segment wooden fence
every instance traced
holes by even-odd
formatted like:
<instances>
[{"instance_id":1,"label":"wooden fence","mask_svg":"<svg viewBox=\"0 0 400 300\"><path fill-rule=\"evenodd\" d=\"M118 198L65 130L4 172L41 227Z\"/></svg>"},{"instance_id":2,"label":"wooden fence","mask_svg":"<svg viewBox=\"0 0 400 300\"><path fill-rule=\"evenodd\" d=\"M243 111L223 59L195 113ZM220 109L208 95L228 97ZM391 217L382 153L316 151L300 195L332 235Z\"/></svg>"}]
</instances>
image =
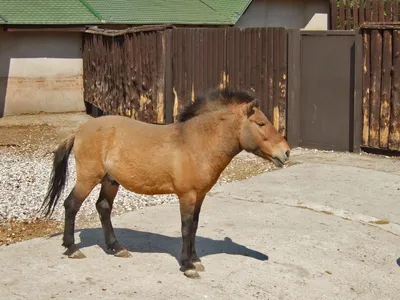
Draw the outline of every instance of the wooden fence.
<instances>
[{"instance_id":1,"label":"wooden fence","mask_svg":"<svg viewBox=\"0 0 400 300\"><path fill-rule=\"evenodd\" d=\"M387 24L386 26L381 25L374 28L370 25L362 29L363 41L363 124L362 145L368 147L377 149L400 150L400 26Z\"/></svg>"},{"instance_id":2,"label":"wooden fence","mask_svg":"<svg viewBox=\"0 0 400 300\"><path fill-rule=\"evenodd\" d=\"M83 55L84 69L84 99L108 114L118 114L153 123L163 123L165 119L164 95L165 69L165 36L159 31L141 31L122 35L112 34L87 33L84 37Z\"/></svg>"},{"instance_id":3,"label":"wooden fence","mask_svg":"<svg viewBox=\"0 0 400 300\"><path fill-rule=\"evenodd\" d=\"M173 117L175 118L179 110L187 103L194 100L195 95L205 94L209 89L227 85L234 89L246 89L259 99L264 112L274 125L282 134L286 135L286 106L287 74L287 31L283 28L251 28L247 29L228 28L224 29L177 29L172 31L172 80L174 103Z\"/></svg>"},{"instance_id":4,"label":"wooden fence","mask_svg":"<svg viewBox=\"0 0 400 300\"><path fill-rule=\"evenodd\" d=\"M361 25L365 22L395 22L400 20L400 0L330 0L330 10L331 14L330 19L331 24L330 29L335 30L348 30L360 28Z\"/></svg>"},{"instance_id":5,"label":"wooden fence","mask_svg":"<svg viewBox=\"0 0 400 300\"><path fill-rule=\"evenodd\" d=\"M263 110L277 129L284 135L286 134L287 49L287 31L282 28L254 28L250 29L228 28L180 28L139 32L129 32L109 34L102 32L85 33L83 51L85 100L109 114L118 114L153 123L166 123L173 122L182 107L197 96L205 93L214 88L227 85L235 89L246 89L260 100Z\"/></svg>"}]
</instances>

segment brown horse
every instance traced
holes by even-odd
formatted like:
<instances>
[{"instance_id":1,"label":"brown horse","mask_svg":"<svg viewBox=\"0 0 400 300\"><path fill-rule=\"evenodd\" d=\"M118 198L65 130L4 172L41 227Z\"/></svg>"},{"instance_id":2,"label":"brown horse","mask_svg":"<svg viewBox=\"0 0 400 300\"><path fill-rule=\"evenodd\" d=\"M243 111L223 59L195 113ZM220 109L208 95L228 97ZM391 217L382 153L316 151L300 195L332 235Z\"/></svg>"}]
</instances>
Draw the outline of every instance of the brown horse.
<instances>
[{"instance_id":1,"label":"brown horse","mask_svg":"<svg viewBox=\"0 0 400 300\"><path fill-rule=\"evenodd\" d=\"M162 126L142 122L119 116L105 116L90 120L79 127L75 134L64 141L55 152L53 167L49 189L42 207L46 207L46 216L52 213L65 185L69 154L74 150L76 162L76 185L64 202L65 212L65 224L63 242L71 258L81 258L85 257L75 244L74 237L74 228L75 218L84 200L96 185L101 184L101 190L96 206L101 221L107 247L119 257L126 257L131 255L116 239L110 217L114 199L120 185L133 192L143 194L175 194L179 197L181 220L181 228L183 244L180 259L185 275L191 278L199 278L198 271L205 270L196 252L195 239L201 206L207 193L217 181L221 173L235 156L243 150L253 153L272 162L281 168L288 161L290 152L288 144L268 120L259 108L257 100L244 91L233 92L225 88L213 91L206 97L198 98L183 110L176 123Z\"/></svg>"}]
</instances>

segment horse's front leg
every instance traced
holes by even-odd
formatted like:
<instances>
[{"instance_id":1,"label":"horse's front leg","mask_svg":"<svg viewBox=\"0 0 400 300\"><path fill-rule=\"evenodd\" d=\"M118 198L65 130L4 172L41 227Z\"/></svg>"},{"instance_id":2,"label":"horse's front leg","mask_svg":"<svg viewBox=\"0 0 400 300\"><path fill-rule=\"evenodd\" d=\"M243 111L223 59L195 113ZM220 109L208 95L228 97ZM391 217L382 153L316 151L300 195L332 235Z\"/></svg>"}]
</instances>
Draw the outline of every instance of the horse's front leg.
<instances>
[{"instance_id":1,"label":"horse's front leg","mask_svg":"<svg viewBox=\"0 0 400 300\"><path fill-rule=\"evenodd\" d=\"M196 192L192 191L179 196L181 219L182 245L182 249L180 259L185 276L192 278L200 278L192 259L192 249L191 245L194 227L194 223L195 209L197 197Z\"/></svg>"},{"instance_id":2,"label":"horse's front leg","mask_svg":"<svg viewBox=\"0 0 400 300\"><path fill-rule=\"evenodd\" d=\"M198 229L199 216L202 204L205 197L203 195L202 197L198 197L195 204L193 222L192 232L190 245L191 249L191 258L194 265L197 271L201 271L199 272L205 271L205 269L201 261L196 252L196 242L195 244L196 237L197 227Z\"/></svg>"}]
</instances>

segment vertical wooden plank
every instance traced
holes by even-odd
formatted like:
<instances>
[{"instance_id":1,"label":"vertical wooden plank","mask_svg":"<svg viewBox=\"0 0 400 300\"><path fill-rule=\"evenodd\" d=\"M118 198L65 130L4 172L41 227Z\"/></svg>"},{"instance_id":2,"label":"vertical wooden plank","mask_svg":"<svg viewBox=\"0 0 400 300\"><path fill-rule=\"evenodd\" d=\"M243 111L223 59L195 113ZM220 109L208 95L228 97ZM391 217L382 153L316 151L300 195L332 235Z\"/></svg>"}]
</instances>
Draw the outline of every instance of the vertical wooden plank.
<instances>
[{"instance_id":1,"label":"vertical wooden plank","mask_svg":"<svg viewBox=\"0 0 400 300\"><path fill-rule=\"evenodd\" d=\"M300 40L301 38L299 29L293 29L288 31L288 84L287 125L287 140L291 148L298 147L300 140L300 99L300 85L301 75L300 71L301 63L301 45Z\"/></svg>"},{"instance_id":2,"label":"vertical wooden plank","mask_svg":"<svg viewBox=\"0 0 400 300\"><path fill-rule=\"evenodd\" d=\"M388 148L388 141L390 122L390 110L391 88L391 79L392 57L392 39L391 30L384 30L383 35L383 43L382 66L382 86L381 90L380 113L380 148Z\"/></svg>"},{"instance_id":3,"label":"vertical wooden plank","mask_svg":"<svg viewBox=\"0 0 400 300\"><path fill-rule=\"evenodd\" d=\"M358 17L359 25L362 25L364 23L365 19L365 4L364 0L361 0L359 3L359 13Z\"/></svg>"},{"instance_id":4,"label":"vertical wooden plank","mask_svg":"<svg viewBox=\"0 0 400 300\"><path fill-rule=\"evenodd\" d=\"M330 0L330 10L331 30L337 30L338 28L338 13L337 4L337 0Z\"/></svg>"},{"instance_id":5,"label":"vertical wooden plank","mask_svg":"<svg viewBox=\"0 0 400 300\"><path fill-rule=\"evenodd\" d=\"M165 93L164 91L165 97L165 122L168 124L173 123L174 119L173 112L173 105L174 101L173 90L173 75L172 70L173 66L172 31L171 29L167 29L164 33L165 51Z\"/></svg>"},{"instance_id":6,"label":"vertical wooden plank","mask_svg":"<svg viewBox=\"0 0 400 300\"><path fill-rule=\"evenodd\" d=\"M184 53L183 40L184 28L179 28L181 29L176 29L177 37L176 49L177 51L177 60L178 62L177 67L175 71L176 76L174 79L174 85L176 92L175 98L177 99L175 113L175 118L177 115L181 110L185 103L184 102L183 93L184 87L183 89L184 81Z\"/></svg>"},{"instance_id":7,"label":"vertical wooden plank","mask_svg":"<svg viewBox=\"0 0 400 300\"><path fill-rule=\"evenodd\" d=\"M232 60L234 48L233 45L234 45L232 32L234 28L227 28L226 31L226 39L227 37L226 44L226 62L225 69L226 75L228 79L228 86L231 86L232 82L233 72L233 67Z\"/></svg>"},{"instance_id":8,"label":"vertical wooden plank","mask_svg":"<svg viewBox=\"0 0 400 300\"><path fill-rule=\"evenodd\" d=\"M156 111L157 119L156 117L157 123L164 124L166 115L165 108L165 60L166 56L165 49L166 51L165 38L165 31L160 31L156 33L156 78L153 85L154 86L157 106ZM127 63L129 68L129 60Z\"/></svg>"},{"instance_id":9,"label":"vertical wooden plank","mask_svg":"<svg viewBox=\"0 0 400 300\"><path fill-rule=\"evenodd\" d=\"M353 2L353 27L354 29L359 28L359 13L358 0L354 1ZM359 2L363 2L363 0L362 1Z\"/></svg>"},{"instance_id":10,"label":"vertical wooden plank","mask_svg":"<svg viewBox=\"0 0 400 300\"><path fill-rule=\"evenodd\" d=\"M400 151L400 30L393 30L393 66L392 81L391 114L389 142L389 149L394 150Z\"/></svg>"},{"instance_id":11,"label":"vertical wooden plank","mask_svg":"<svg viewBox=\"0 0 400 300\"><path fill-rule=\"evenodd\" d=\"M227 48L229 47L228 40L228 28L224 29L224 38L221 42L223 49L222 56L219 58L221 59L220 64L220 69L222 73L222 81L224 85L224 87L227 87L229 84L229 75L227 66L228 62L228 50Z\"/></svg>"},{"instance_id":12,"label":"vertical wooden plank","mask_svg":"<svg viewBox=\"0 0 400 300\"><path fill-rule=\"evenodd\" d=\"M273 111L274 107L273 98L274 100L274 74L273 69L274 71L274 39L273 28L269 28L267 29L268 33L267 40L268 54L267 58L268 76L268 116L271 123L273 124L273 119L274 115Z\"/></svg>"},{"instance_id":13,"label":"vertical wooden plank","mask_svg":"<svg viewBox=\"0 0 400 300\"><path fill-rule=\"evenodd\" d=\"M268 115L268 72L267 59L268 55L267 48L267 28L261 28L260 30L261 37L260 35L261 51L261 66L260 64L262 76L261 77L261 104L262 110L267 117Z\"/></svg>"},{"instance_id":14,"label":"vertical wooden plank","mask_svg":"<svg viewBox=\"0 0 400 300\"><path fill-rule=\"evenodd\" d=\"M372 21L377 22L379 21L379 0L372 0L372 8L371 13L372 17Z\"/></svg>"},{"instance_id":15,"label":"vertical wooden plank","mask_svg":"<svg viewBox=\"0 0 400 300\"><path fill-rule=\"evenodd\" d=\"M262 63L263 51L265 51L265 49L262 43L262 30L261 28L257 28L255 32L255 47L257 50L256 58L255 62L256 66L256 86L257 98L259 99L260 103L261 110L264 112L263 108L264 108L264 99L263 92L264 90L263 86L264 82L264 69Z\"/></svg>"},{"instance_id":16,"label":"vertical wooden plank","mask_svg":"<svg viewBox=\"0 0 400 300\"><path fill-rule=\"evenodd\" d=\"M251 61L252 52L251 45L251 28L246 28L244 31L245 35L244 36L244 40L243 47L244 53L242 63L243 68L244 72L243 84L241 88L250 91L248 92L252 92L251 87L252 80L251 75L251 66L252 68Z\"/></svg>"},{"instance_id":17,"label":"vertical wooden plank","mask_svg":"<svg viewBox=\"0 0 400 300\"><path fill-rule=\"evenodd\" d=\"M371 0L365 0L366 4L365 5L365 22L371 22L373 20L372 15L371 4Z\"/></svg>"},{"instance_id":18,"label":"vertical wooden plank","mask_svg":"<svg viewBox=\"0 0 400 300\"><path fill-rule=\"evenodd\" d=\"M198 94L199 78L200 64L202 64L199 58L199 40L200 38L199 33L199 29L195 28L193 31L192 45L193 49L193 57L192 62L193 60L192 76L193 84L192 89L193 87L192 95L192 99L190 100L194 101L196 98Z\"/></svg>"},{"instance_id":19,"label":"vertical wooden plank","mask_svg":"<svg viewBox=\"0 0 400 300\"><path fill-rule=\"evenodd\" d=\"M386 0L385 4L386 4L385 10L386 16L385 14L385 19L387 22L391 22L393 19L392 12L392 8L393 0Z\"/></svg>"},{"instance_id":20,"label":"vertical wooden plank","mask_svg":"<svg viewBox=\"0 0 400 300\"><path fill-rule=\"evenodd\" d=\"M273 51L274 55L273 62L273 124L276 129L279 130L280 128L279 123L280 125L279 114L279 98L280 90L279 86L280 78L280 72L279 67L280 59L281 51L280 53L279 32L279 28L274 28L273 31L273 45L274 49Z\"/></svg>"},{"instance_id":21,"label":"vertical wooden plank","mask_svg":"<svg viewBox=\"0 0 400 300\"><path fill-rule=\"evenodd\" d=\"M370 120L370 126L369 145L374 148L379 148L379 125L380 107L381 85L381 79L382 57L382 36L380 30L372 30L371 33L371 97Z\"/></svg>"},{"instance_id":22,"label":"vertical wooden plank","mask_svg":"<svg viewBox=\"0 0 400 300\"><path fill-rule=\"evenodd\" d=\"M286 136L286 112L287 90L287 33L285 28L279 28L279 47L280 51L279 68L279 79L278 83L279 89L279 105L278 103L279 111L279 127L280 133L284 136Z\"/></svg>"},{"instance_id":23,"label":"vertical wooden plank","mask_svg":"<svg viewBox=\"0 0 400 300\"><path fill-rule=\"evenodd\" d=\"M370 80L371 76L370 71L370 41L371 43L370 34L370 30L363 30L363 68L362 66L363 74L362 84L363 86L362 106L363 108L363 124L362 141L362 145L368 146L369 142L369 132L370 126L369 122L370 114Z\"/></svg>"},{"instance_id":24,"label":"vertical wooden plank","mask_svg":"<svg viewBox=\"0 0 400 300\"><path fill-rule=\"evenodd\" d=\"M379 0L379 20L380 22L384 22L385 20L385 9L384 0Z\"/></svg>"},{"instance_id":25,"label":"vertical wooden plank","mask_svg":"<svg viewBox=\"0 0 400 300\"><path fill-rule=\"evenodd\" d=\"M398 21L399 19L399 2L397 0L393 0L392 9L393 18L392 16L393 21Z\"/></svg>"},{"instance_id":26,"label":"vertical wooden plank","mask_svg":"<svg viewBox=\"0 0 400 300\"><path fill-rule=\"evenodd\" d=\"M346 16L345 19L346 19L345 26L346 30L351 30L353 27L352 16L352 12L351 8L350 1L346 0L345 3L346 8L345 11Z\"/></svg>"},{"instance_id":27,"label":"vertical wooden plank","mask_svg":"<svg viewBox=\"0 0 400 300\"><path fill-rule=\"evenodd\" d=\"M196 56L195 55L194 41L195 33L195 29L190 29L189 35L188 38L189 51L190 53L188 69L188 83L189 81L188 87L189 91L188 92L189 96L187 100L188 102L192 102L194 99L194 74L193 69L195 65Z\"/></svg>"},{"instance_id":28,"label":"vertical wooden plank","mask_svg":"<svg viewBox=\"0 0 400 300\"><path fill-rule=\"evenodd\" d=\"M354 91L353 112L353 116L352 125L353 129L352 133L353 141L353 147L352 151L356 153L361 152L362 128L362 76L363 78L362 69L362 62L363 40L359 30L357 30L355 36L354 59Z\"/></svg>"},{"instance_id":29,"label":"vertical wooden plank","mask_svg":"<svg viewBox=\"0 0 400 300\"><path fill-rule=\"evenodd\" d=\"M260 89L260 85L259 87L261 77L259 61L260 55L260 47L258 47L258 29L256 28L252 28L251 31L251 50L250 54L251 60L251 85L254 91L255 95L255 97L259 98Z\"/></svg>"},{"instance_id":30,"label":"vertical wooden plank","mask_svg":"<svg viewBox=\"0 0 400 300\"><path fill-rule=\"evenodd\" d=\"M345 14L344 1L346 0L339 0L339 24L338 29L342 30L345 29Z\"/></svg>"},{"instance_id":31,"label":"vertical wooden plank","mask_svg":"<svg viewBox=\"0 0 400 300\"><path fill-rule=\"evenodd\" d=\"M198 79L198 83L199 83L197 92L199 95L204 93L204 86L206 85L204 79L206 71L205 61L204 44L205 42L204 31L203 27L198 29L199 39L200 43L199 41L198 49L199 57L198 56L199 62L199 69L197 75Z\"/></svg>"}]
</instances>

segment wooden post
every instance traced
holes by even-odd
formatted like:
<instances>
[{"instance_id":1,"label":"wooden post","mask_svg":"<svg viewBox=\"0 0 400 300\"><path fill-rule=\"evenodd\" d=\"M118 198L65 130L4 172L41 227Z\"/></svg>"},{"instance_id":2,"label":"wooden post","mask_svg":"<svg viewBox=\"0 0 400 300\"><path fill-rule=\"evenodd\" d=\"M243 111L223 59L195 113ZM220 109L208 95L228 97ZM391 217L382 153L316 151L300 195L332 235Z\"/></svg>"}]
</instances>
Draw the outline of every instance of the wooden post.
<instances>
[{"instance_id":1,"label":"wooden post","mask_svg":"<svg viewBox=\"0 0 400 300\"><path fill-rule=\"evenodd\" d=\"M330 0L330 16L331 30L337 30L338 28L338 13L337 4L337 0Z\"/></svg>"},{"instance_id":2,"label":"wooden post","mask_svg":"<svg viewBox=\"0 0 400 300\"><path fill-rule=\"evenodd\" d=\"M399 4L397 0L394 0L392 5L393 9L392 8L393 17L393 21L398 21L399 19Z\"/></svg>"},{"instance_id":3,"label":"wooden post","mask_svg":"<svg viewBox=\"0 0 400 300\"><path fill-rule=\"evenodd\" d=\"M361 150L362 130L362 76L363 78L362 69L362 61L363 41L362 36L360 30L357 30L355 36L354 59L354 88L353 111L352 126L353 130L352 134L353 140L353 145L352 151L358 154Z\"/></svg>"},{"instance_id":4,"label":"wooden post","mask_svg":"<svg viewBox=\"0 0 400 300\"><path fill-rule=\"evenodd\" d=\"M363 78L362 82L363 90L362 102L363 112L363 126L362 141L362 145L368 146L369 142L369 131L370 125L369 121L370 113L370 41L371 43L370 34L370 30L363 30L363 64L362 68L363 72Z\"/></svg>"},{"instance_id":5,"label":"wooden post","mask_svg":"<svg viewBox=\"0 0 400 300\"><path fill-rule=\"evenodd\" d=\"M370 120L370 125L369 144L371 147L378 148L379 146L379 125L380 107L381 85L381 76L382 54L382 36L380 30L372 30L371 35L371 60L374 61L374 65L371 68L371 97Z\"/></svg>"},{"instance_id":6,"label":"wooden post","mask_svg":"<svg viewBox=\"0 0 400 300\"><path fill-rule=\"evenodd\" d=\"M173 95L172 76L172 29L168 29L164 32L165 44L165 93L164 91L165 99L165 122L168 124L173 122L173 107L174 99Z\"/></svg>"},{"instance_id":7,"label":"wooden post","mask_svg":"<svg viewBox=\"0 0 400 300\"><path fill-rule=\"evenodd\" d=\"M279 71L280 65L280 58L281 52L279 40L279 28L273 28L273 84L273 119L272 117L274 127L278 130L280 130L279 109L279 96L280 92L279 87L280 77L279 79L280 69Z\"/></svg>"},{"instance_id":8,"label":"wooden post","mask_svg":"<svg viewBox=\"0 0 400 300\"><path fill-rule=\"evenodd\" d=\"M345 24L345 16L344 5L343 0L339 0L339 24L338 29L342 30L346 28L344 26Z\"/></svg>"},{"instance_id":9,"label":"wooden post","mask_svg":"<svg viewBox=\"0 0 400 300\"><path fill-rule=\"evenodd\" d=\"M288 33L288 93L287 116L287 140L291 148L298 147L300 140L300 83L301 79L300 66L301 61L300 46L300 30L296 29L291 29Z\"/></svg>"},{"instance_id":10,"label":"wooden post","mask_svg":"<svg viewBox=\"0 0 400 300\"><path fill-rule=\"evenodd\" d=\"M388 146L389 127L390 119L390 98L391 90L390 92L391 82L392 53L392 36L390 30L384 30L383 37L383 43L382 66L382 85L380 105L380 148L387 148Z\"/></svg>"},{"instance_id":11,"label":"wooden post","mask_svg":"<svg viewBox=\"0 0 400 300\"><path fill-rule=\"evenodd\" d=\"M400 30L393 30L393 62L392 88L391 111L391 122L389 140L389 149L394 150L400 151Z\"/></svg>"},{"instance_id":12,"label":"wooden post","mask_svg":"<svg viewBox=\"0 0 400 300\"><path fill-rule=\"evenodd\" d=\"M358 0L354 1L353 2L353 29L359 28L359 17L358 8L359 10L358 5ZM363 4L363 1L359 1L362 2Z\"/></svg>"},{"instance_id":13,"label":"wooden post","mask_svg":"<svg viewBox=\"0 0 400 300\"><path fill-rule=\"evenodd\" d=\"M359 6L359 25L363 24L365 20L365 8L364 1L360 1Z\"/></svg>"},{"instance_id":14,"label":"wooden post","mask_svg":"<svg viewBox=\"0 0 400 300\"><path fill-rule=\"evenodd\" d=\"M278 105L279 109L279 123L280 133L284 136L286 136L286 116L287 104L286 106L287 100L287 70L288 66L287 55L287 32L285 28L279 28L279 36L280 52L281 52L279 64L279 81L277 82L279 87L279 101Z\"/></svg>"},{"instance_id":15,"label":"wooden post","mask_svg":"<svg viewBox=\"0 0 400 300\"><path fill-rule=\"evenodd\" d=\"M345 26L346 30L351 30L353 28L351 12L352 10L351 11L350 1L346 1L345 3L346 7L346 18Z\"/></svg>"},{"instance_id":16,"label":"wooden post","mask_svg":"<svg viewBox=\"0 0 400 300\"><path fill-rule=\"evenodd\" d=\"M384 0L379 0L379 21L385 21L385 11Z\"/></svg>"}]
</instances>

